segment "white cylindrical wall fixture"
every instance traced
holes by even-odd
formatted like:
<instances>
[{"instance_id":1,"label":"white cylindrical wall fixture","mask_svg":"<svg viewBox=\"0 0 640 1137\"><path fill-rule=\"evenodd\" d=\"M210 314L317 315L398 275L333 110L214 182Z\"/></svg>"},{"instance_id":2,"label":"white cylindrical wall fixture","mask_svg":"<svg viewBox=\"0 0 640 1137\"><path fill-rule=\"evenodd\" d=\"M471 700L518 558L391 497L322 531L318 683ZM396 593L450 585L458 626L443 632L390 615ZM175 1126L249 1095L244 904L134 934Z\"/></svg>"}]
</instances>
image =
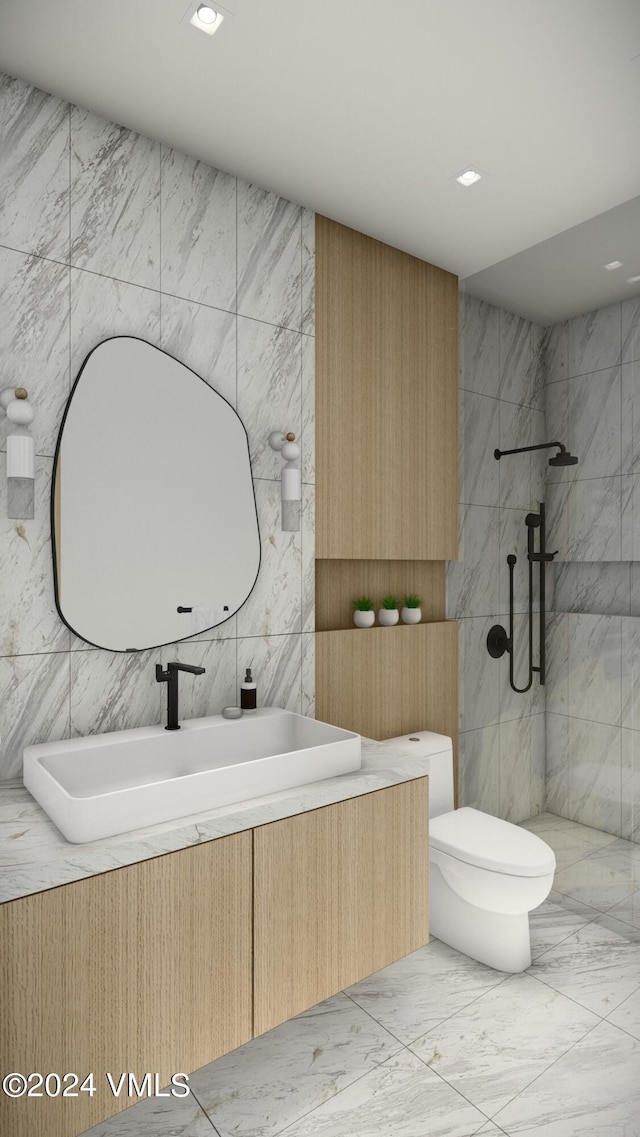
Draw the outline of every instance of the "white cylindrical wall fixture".
<instances>
[{"instance_id":1,"label":"white cylindrical wall fixture","mask_svg":"<svg viewBox=\"0 0 640 1137\"><path fill-rule=\"evenodd\" d=\"M282 470L281 479L281 496L283 501L299 501L301 498L301 490L302 486L301 479L301 469L286 465Z\"/></svg>"},{"instance_id":2,"label":"white cylindrical wall fixture","mask_svg":"<svg viewBox=\"0 0 640 1137\"><path fill-rule=\"evenodd\" d=\"M272 449L281 453L285 463L281 473L282 529L288 531L296 531L300 529L300 517L302 490L300 447L295 441L295 435L291 432L286 434L281 431L272 431L268 438L269 444Z\"/></svg>"},{"instance_id":3,"label":"white cylindrical wall fixture","mask_svg":"<svg viewBox=\"0 0 640 1137\"><path fill-rule=\"evenodd\" d=\"M27 430L19 428L7 436L7 478L35 478L35 445L33 437Z\"/></svg>"}]
</instances>

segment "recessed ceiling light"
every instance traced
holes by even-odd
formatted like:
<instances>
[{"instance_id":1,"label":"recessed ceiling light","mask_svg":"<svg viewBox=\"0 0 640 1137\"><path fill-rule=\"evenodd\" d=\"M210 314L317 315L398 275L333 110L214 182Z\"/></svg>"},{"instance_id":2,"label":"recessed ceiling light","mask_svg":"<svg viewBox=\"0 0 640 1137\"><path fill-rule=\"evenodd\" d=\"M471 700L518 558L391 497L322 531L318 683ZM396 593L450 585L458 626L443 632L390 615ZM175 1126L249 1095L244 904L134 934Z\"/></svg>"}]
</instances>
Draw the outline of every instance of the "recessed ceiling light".
<instances>
[{"instance_id":1,"label":"recessed ceiling light","mask_svg":"<svg viewBox=\"0 0 640 1137\"><path fill-rule=\"evenodd\" d=\"M623 262L617 260L608 263L603 266L606 270L611 271L615 270L623 266Z\"/></svg>"},{"instance_id":2,"label":"recessed ceiling light","mask_svg":"<svg viewBox=\"0 0 640 1137\"><path fill-rule=\"evenodd\" d=\"M631 284L635 284L640 282L640 275L636 275L629 278L627 278L627 283Z\"/></svg>"},{"instance_id":3,"label":"recessed ceiling light","mask_svg":"<svg viewBox=\"0 0 640 1137\"><path fill-rule=\"evenodd\" d=\"M214 9L208 5L200 4L193 13L189 21L193 26L209 35L213 35L218 29L223 21L224 17L222 13L218 10Z\"/></svg>"},{"instance_id":4,"label":"recessed ceiling light","mask_svg":"<svg viewBox=\"0 0 640 1137\"><path fill-rule=\"evenodd\" d=\"M475 167L468 167L459 174L455 176L455 180L464 186L471 186L481 179L482 175Z\"/></svg>"}]
</instances>

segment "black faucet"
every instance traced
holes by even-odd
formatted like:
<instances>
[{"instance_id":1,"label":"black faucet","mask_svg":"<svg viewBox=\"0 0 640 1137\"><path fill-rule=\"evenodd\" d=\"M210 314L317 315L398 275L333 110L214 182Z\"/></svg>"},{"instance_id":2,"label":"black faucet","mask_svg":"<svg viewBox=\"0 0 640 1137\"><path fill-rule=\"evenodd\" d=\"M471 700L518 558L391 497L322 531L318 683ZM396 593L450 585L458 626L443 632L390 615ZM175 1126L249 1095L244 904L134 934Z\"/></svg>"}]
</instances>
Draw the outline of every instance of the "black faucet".
<instances>
[{"instance_id":1,"label":"black faucet","mask_svg":"<svg viewBox=\"0 0 640 1137\"><path fill-rule=\"evenodd\" d=\"M178 706L178 672L182 671L197 675L205 673L205 668L186 664L176 661L168 662L167 671L163 671L162 664L156 664L156 682L166 682L168 686L168 698L167 702L168 708L166 730L180 730Z\"/></svg>"}]
</instances>

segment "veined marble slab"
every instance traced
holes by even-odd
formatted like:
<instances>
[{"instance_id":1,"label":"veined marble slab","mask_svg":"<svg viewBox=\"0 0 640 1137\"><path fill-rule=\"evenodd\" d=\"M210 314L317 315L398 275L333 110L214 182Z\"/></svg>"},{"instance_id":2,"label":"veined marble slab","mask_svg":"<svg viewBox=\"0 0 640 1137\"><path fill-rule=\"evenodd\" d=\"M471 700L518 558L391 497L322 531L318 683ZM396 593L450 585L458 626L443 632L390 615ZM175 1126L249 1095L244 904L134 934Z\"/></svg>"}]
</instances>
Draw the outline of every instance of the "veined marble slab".
<instances>
[{"instance_id":1,"label":"veined marble slab","mask_svg":"<svg viewBox=\"0 0 640 1137\"><path fill-rule=\"evenodd\" d=\"M208 810L185 818L82 845L68 843L21 783L4 783L0 789L0 902L5 902L234 833L245 830L423 776L428 772L428 758L397 756L392 749L372 740L362 739L362 766L359 771L217 809Z\"/></svg>"}]
</instances>

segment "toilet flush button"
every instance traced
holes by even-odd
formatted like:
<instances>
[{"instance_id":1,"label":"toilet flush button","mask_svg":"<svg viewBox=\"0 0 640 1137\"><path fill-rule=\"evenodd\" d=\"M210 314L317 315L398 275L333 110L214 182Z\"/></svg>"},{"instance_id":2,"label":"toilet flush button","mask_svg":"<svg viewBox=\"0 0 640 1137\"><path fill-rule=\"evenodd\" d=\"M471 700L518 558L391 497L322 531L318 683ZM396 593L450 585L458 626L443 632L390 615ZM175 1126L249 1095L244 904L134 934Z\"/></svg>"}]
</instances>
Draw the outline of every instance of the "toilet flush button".
<instances>
[{"instance_id":1,"label":"toilet flush button","mask_svg":"<svg viewBox=\"0 0 640 1137\"><path fill-rule=\"evenodd\" d=\"M421 740L417 737L413 736L409 736L408 740L411 741L419 741Z\"/></svg>"}]
</instances>

